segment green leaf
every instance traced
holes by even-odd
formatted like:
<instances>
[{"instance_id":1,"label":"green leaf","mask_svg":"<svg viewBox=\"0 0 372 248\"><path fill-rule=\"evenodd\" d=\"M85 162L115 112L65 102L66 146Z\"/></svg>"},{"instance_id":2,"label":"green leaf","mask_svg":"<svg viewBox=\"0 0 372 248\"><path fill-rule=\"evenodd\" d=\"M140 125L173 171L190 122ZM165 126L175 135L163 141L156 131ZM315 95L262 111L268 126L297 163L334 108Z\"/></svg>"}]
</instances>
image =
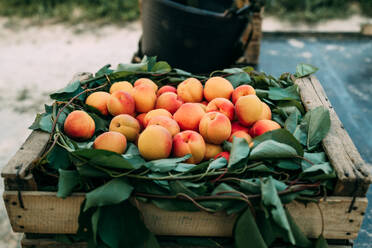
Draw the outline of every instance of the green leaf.
<instances>
[{"instance_id":1,"label":"green leaf","mask_svg":"<svg viewBox=\"0 0 372 248\"><path fill-rule=\"evenodd\" d=\"M291 133L293 134L298 124L298 123L300 116L301 116L299 111L294 111L294 112L290 114L288 118L287 118L285 122L284 127L286 129Z\"/></svg>"},{"instance_id":2,"label":"green leaf","mask_svg":"<svg viewBox=\"0 0 372 248\"><path fill-rule=\"evenodd\" d=\"M295 77L300 78L308 76L318 71L318 68L315 67L311 65L302 63L296 66L296 73L294 75Z\"/></svg>"},{"instance_id":3,"label":"green leaf","mask_svg":"<svg viewBox=\"0 0 372 248\"><path fill-rule=\"evenodd\" d=\"M291 158L295 157L298 155L295 149L292 147L286 144L277 142L273 140L266 140L261 143L253 148L251 153L249 157L249 159L254 160L263 160L272 159Z\"/></svg>"},{"instance_id":4,"label":"green leaf","mask_svg":"<svg viewBox=\"0 0 372 248\"><path fill-rule=\"evenodd\" d=\"M222 168L226 166L228 162L224 157L219 157L221 158L218 158L212 161L209 165L209 169L218 169Z\"/></svg>"},{"instance_id":5,"label":"green leaf","mask_svg":"<svg viewBox=\"0 0 372 248\"><path fill-rule=\"evenodd\" d=\"M181 162L182 162L190 158L192 154L188 154L184 156L179 158L172 158L155 160L149 161L146 164L145 162L145 167L149 168L151 171L156 172L160 172L165 173L163 172L168 172L176 168L178 163Z\"/></svg>"},{"instance_id":6,"label":"green leaf","mask_svg":"<svg viewBox=\"0 0 372 248\"><path fill-rule=\"evenodd\" d=\"M315 181L318 180L322 180L336 178L336 176L335 172L333 168L328 161L327 163L317 164L312 166L304 170L300 175L301 178L307 178Z\"/></svg>"},{"instance_id":7,"label":"green leaf","mask_svg":"<svg viewBox=\"0 0 372 248\"><path fill-rule=\"evenodd\" d=\"M262 237L254 218L249 208L244 211L244 212L238 219L235 224L234 231L235 247L238 248L245 248L249 247L262 248L267 248L267 246L265 242Z\"/></svg>"},{"instance_id":8,"label":"green leaf","mask_svg":"<svg viewBox=\"0 0 372 248\"><path fill-rule=\"evenodd\" d=\"M147 72L148 70L148 63L146 62L144 63L140 62L142 63L130 64L118 64L117 68L116 68L115 72Z\"/></svg>"},{"instance_id":9,"label":"green leaf","mask_svg":"<svg viewBox=\"0 0 372 248\"><path fill-rule=\"evenodd\" d=\"M228 168L234 169L233 168L246 163L250 150L249 145L246 140L242 138L234 137L233 140L228 166Z\"/></svg>"},{"instance_id":10,"label":"green leaf","mask_svg":"<svg viewBox=\"0 0 372 248\"><path fill-rule=\"evenodd\" d=\"M305 152L304 154L304 158L305 158L314 164L319 164L323 163L327 161L327 157L325 153L323 152L313 153L309 153ZM311 164L305 160L302 160L301 165L303 169L304 170L312 166L312 164Z\"/></svg>"},{"instance_id":11,"label":"green leaf","mask_svg":"<svg viewBox=\"0 0 372 248\"><path fill-rule=\"evenodd\" d=\"M176 180L169 182L169 185L173 194L183 193L191 197L196 197L199 195L195 193L186 186L185 185L182 181Z\"/></svg>"},{"instance_id":12,"label":"green leaf","mask_svg":"<svg viewBox=\"0 0 372 248\"><path fill-rule=\"evenodd\" d=\"M94 243L97 245L98 243L97 241L98 227L100 215L100 212L101 208L97 208L95 212L93 214L91 218L92 226L92 231Z\"/></svg>"},{"instance_id":13,"label":"green leaf","mask_svg":"<svg viewBox=\"0 0 372 248\"><path fill-rule=\"evenodd\" d=\"M81 89L81 84L79 80L78 80L68 84L65 88L61 89L50 95L51 99L55 100L64 101L68 100L75 96L83 91L82 87ZM84 96L80 96L79 99L84 99Z\"/></svg>"},{"instance_id":14,"label":"green leaf","mask_svg":"<svg viewBox=\"0 0 372 248\"><path fill-rule=\"evenodd\" d=\"M84 210L85 211L92 207L100 207L108 205L117 204L129 198L132 192L133 188L130 184L128 184L127 180L123 178L116 178L86 194L86 200Z\"/></svg>"},{"instance_id":15,"label":"green leaf","mask_svg":"<svg viewBox=\"0 0 372 248\"><path fill-rule=\"evenodd\" d=\"M295 149L298 155L302 156L304 152L302 146L299 142L288 130L282 128L280 129L279 129L264 133L263 135L258 136L254 138L254 142L255 146L264 141L271 140L277 141L277 142L289 145Z\"/></svg>"},{"instance_id":16,"label":"green leaf","mask_svg":"<svg viewBox=\"0 0 372 248\"><path fill-rule=\"evenodd\" d=\"M323 236L324 235L320 235L316 241L315 246L315 248L328 248L328 246L327 242Z\"/></svg>"},{"instance_id":17,"label":"green leaf","mask_svg":"<svg viewBox=\"0 0 372 248\"><path fill-rule=\"evenodd\" d=\"M103 119L96 114L94 113L87 113L91 116L95 123L95 131L101 131L105 132L108 131L109 122Z\"/></svg>"},{"instance_id":18,"label":"green leaf","mask_svg":"<svg viewBox=\"0 0 372 248\"><path fill-rule=\"evenodd\" d=\"M69 168L71 164L68 151L57 144L53 147L53 149L48 153L47 158L47 160L51 167L56 170L61 169L65 170Z\"/></svg>"},{"instance_id":19,"label":"green leaf","mask_svg":"<svg viewBox=\"0 0 372 248\"><path fill-rule=\"evenodd\" d=\"M76 166L77 170L81 176L89 178L102 178L107 179L111 177L106 173L89 165L90 164L84 164L86 165Z\"/></svg>"},{"instance_id":20,"label":"green leaf","mask_svg":"<svg viewBox=\"0 0 372 248\"><path fill-rule=\"evenodd\" d=\"M327 134L330 129L331 124L329 110L324 108L325 107L321 106L310 111L310 117L308 129L307 142L307 146L309 150L311 150L316 147L318 143L322 141L322 140Z\"/></svg>"},{"instance_id":21,"label":"green leaf","mask_svg":"<svg viewBox=\"0 0 372 248\"><path fill-rule=\"evenodd\" d=\"M112 248L119 248L123 247L140 248L147 247L156 248L160 248L159 244L154 236L145 226L141 218L139 211L127 201L125 201L119 204L101 207L98 228L98 233L101 240L107 245Z\"/></svg>"},{"instance_id":22,"label":"green leaf","mask_svg":"<svg viewBox=\"0 0 372 248\"><path fill-rule=\"evenodd\" d=\"M67 170L59 169L58 188L57 197L64 198L70 195L77 187L77 186L81 185L81 179L79 173L75 170Z\"/></svg>"},{"instance_id":23,"label":"green leaf","mask_svg":"<svg viewBox=\"0 0 372 248\"><path fill-rule=\"evenodd\" d=\"M74 155L77 156L84 158L88 160L90 164L97 165L110 168L125 169L138 169L139 164L134 164L130 163L130 160L128 160L123 157L119 154L110 151L94 149L81 149L73 152Z\"/></svg>"},{"instance_id":24,"label":"green leaf","mask_svg":"<svg viewBox=\"0 0 372 248\"><path fill-rule=\"evenodd\" d=\"M158 74L166 73L170 72L172 69L170 65L166 62L164 61L160 61L158 62L152 67L151 71L155 73L160 73Z\"/></svg>"},{"instance_id":25,"label":"green leaf","mask_svg":"<svg viewBox=\"0 0 372 248\"><path fill-rule=\"evenodd\" d=\"M269 87L269 91L268 95L269 99L274 100L300 100L300 96L298 90L298 86L296 85L291 86L286 88L274 87Z\"/></svg>"},{"instance_id":26,"label":"green leaf","mask_svg":"<svg viewBox=\"0 0 372 248\"><path fill-rule=\"evenodd\" d=\"M231 73L233 74L226 77L225 77L233 86L235 88L241 85L245 84L249 84L251 83L251 79L248 73L247 73L243 70L240 68L229 68L231 69L226 69L222 71L226 73Z\"/></svg>"},{"instance_id":27,"label":"green leaf","mask_svg":"<svg viewBox=\"0 0 372 248\"><path fill-rule=\"evenodd\" d=\"M186 163L178 163L176 167L172 170L179 172L185 172L189 171L198 165Z\"/></svg>"},{"instance_id":28,"label":"green leaf","mask_svg":"<svg viewBox=\"0 0 372 248\"><path fill-rule=\"evenodd\" d=\"M299 111L301 115L305 113L305 110L301 102L296 100L287 100L285 101L280 101L277 105L277 107L281 109L288 115L293 114L291 113Z\"/></svg>"},{"instance_id":29,"label":"green leaf","mask_svg":"<svg viewBox=\"0 0 372 248\"><path fill-rule=\"evenodd\" d=\"M50 133L52 132L53 121L52 120L52 115L47 113L42 113L44 114L37 114L37 115L33 123L29 128L29 129L36 130L41 130Z\"/></svg>"},{"instance_id":30,"label":"green leaf","mask_svg":"<svg viewBox=\"0 0 372 248\"><path fill-rule=\"evenodd\" d=\"M114 71L111 69L110 70L111 65L109 64L108 64L104 66L96 72L95 77L98 77L106 74L110 74Z\"/></svg>"},{"instance_id":31,"label":"green leaf","mask_svg":"<svg viewBox=\"0 0 372 248\"><path fill-rule=\"evenodd\" d=\"M301 168L300 164L293 161L293 160L288 159L284 159L277 162L276 166L282 169L291 170L297 170Z\"/></svg>"},{"instance_id":32,"label":"green leaf","mask_svg":"<svg viewBox=\"0 0 372 248\"><path fill-rule=\"evenodd\" d=\"M286 237L287 237L291 244L295 245L295 240L291 229L285 212L283 206L279 197L273 180L271 176L270 177L262 179L261 185L262 199L262 203L269 209L276 224L282 228L286 233Z\"/></svg>"},{"instance_id":33,"label":"green leaf","mask_svg":"<svg viewBox=\"0 0 372 248\"><path fill-rule=\"evenodd\" d=\"M128 143L126 152L121 156L125 159L135 168L139 168L145 165L146 162L140 154L138 149L136 145L132 143Z\"/></svg>"}]
</instances>

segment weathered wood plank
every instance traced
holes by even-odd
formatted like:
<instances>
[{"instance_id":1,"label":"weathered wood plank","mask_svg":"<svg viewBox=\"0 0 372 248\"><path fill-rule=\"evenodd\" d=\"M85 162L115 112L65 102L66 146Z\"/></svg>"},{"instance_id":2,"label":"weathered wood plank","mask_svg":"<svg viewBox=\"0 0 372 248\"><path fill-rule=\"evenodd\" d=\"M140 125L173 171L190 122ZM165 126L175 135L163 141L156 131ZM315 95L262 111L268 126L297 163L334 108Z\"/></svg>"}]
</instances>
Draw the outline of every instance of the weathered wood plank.
<instances>
[{"instance_id":1,"label":"weathered wood plank","mask_svg":"<svg viewBox=\"0 0 372 248\"><path fill-rule=\"evenodd\" d=\"M16 179L18 171L19 178L23 178L29 174L28 170L33 161L39 157L44 150L45 147L49 138L49 134L41 131L33 131L13 157L10 160L3 169L1 175L2 177L12 179Z\"/></svg>"},{"instance_id":2,"label":"weathered wood plank","mask_svg":"<svg viewBox=\"0 0 372 248\"><path fill-rule=\"evenodd\" d=\"M330 111L331 123L331 127L329 133L323 140L323 147L327 155L337 174L338 180L335 188L334 195L343 196L365 196L366 193L372 181L372 178L365 163L361 157L350 137L344 128L322 87L317 78L313 76L308 78L304 78L296 80L296 83L299 87L302 101L306 109L309 110L319 106L324 106Z\"/></svg>"},{"instance_id":3,"label":"weathered wood plank","mask_svg":"<svg viewBox=\"0 0 372 248\"><path fill-rule=\"evenodd\" d=\"M70 197L63 199L57 198L55 193L51 192L23 192L22 197L26 209L22 209L19 205L17 191L5 191L4 196L5 204L12 227L15 232L42 233L76 233L78 226L78 218L80 206L84 199L84 194L74 194ZM306 205L298 202L293 202L287 205L288 209L296 222L308 237L313 238L317 238L321 232L322 228L322 214L324 219L324 236L328 239L355 239L362 223L364 213L368 202L366 198L356 198L353 209L349 213L349 207L352 201L352 197L329 197L320 201L319 207L314 203L310 203ZM137 202L137 206L143 214L145 224L151 231L157 235L178 236L231 236L236 215L228 216L222 213L215 214L211 214L204 212L185 212L181 211L169 212L158 208L153 205Z\"/></svg>"}]
</instances>

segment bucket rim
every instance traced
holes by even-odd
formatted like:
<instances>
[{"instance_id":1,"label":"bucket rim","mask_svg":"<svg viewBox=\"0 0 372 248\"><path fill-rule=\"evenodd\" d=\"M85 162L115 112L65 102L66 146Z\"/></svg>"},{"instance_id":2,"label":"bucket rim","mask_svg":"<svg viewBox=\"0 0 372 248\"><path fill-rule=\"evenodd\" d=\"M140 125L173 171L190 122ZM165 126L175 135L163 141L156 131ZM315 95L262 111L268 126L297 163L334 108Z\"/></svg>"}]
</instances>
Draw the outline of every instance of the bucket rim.
<instances>
[{"instance_id":1,"label":"bucket rim","mask_svg":"<svg viewBox=\"0 0 372 248\"><path fill-rule=\"evenodd\" d=\"M231 19L226 16L225 17L224 13L216 12L208 10L201 9L190 6L185 5L175 2L171 0L147 0L152 2L156 1L160 3L165 4L176 9L181 10L188 13L201 16L206 16L224 19Z\"/></svg>"}]
</instances>

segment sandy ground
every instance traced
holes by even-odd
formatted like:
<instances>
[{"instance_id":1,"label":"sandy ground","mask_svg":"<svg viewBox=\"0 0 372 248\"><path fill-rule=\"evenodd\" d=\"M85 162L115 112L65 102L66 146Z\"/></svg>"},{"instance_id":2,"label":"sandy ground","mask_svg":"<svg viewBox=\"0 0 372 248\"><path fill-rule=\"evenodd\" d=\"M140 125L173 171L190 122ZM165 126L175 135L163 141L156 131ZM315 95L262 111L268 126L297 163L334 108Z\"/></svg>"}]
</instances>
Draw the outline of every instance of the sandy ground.
<instances>
[{"instance_id":1,"label":"sandy ground","mask_svg":"<svg viewBox=\"0 0 372 248\"><path fill-rule=\"evenodd\" d=\"M60 25L32 27L16 31L3 27L8 21L0 18L0 114L1 118L0 125L0 168L2 168L23 142L30 132L27 128L31 125L36 113L42 111L43 104L49 101L48 94L57 89L64 87L74 73L83 71L94 72L104 65L109 63L115 65L121 62L128 63L137 48L137 43L141 32L139 22L130 24L124 28L112 27L101 28L97 31L77 32L76 26L74 29ZM20 236L12 233L4 207L2 199L0 205L0 248L9 248L16 247ZM0 179L0 194L3 190L3 183Z\"/></svg>"},{"instance_id":2,"label":"sandy ground","mask_svg":"<svg viewBox=\"0 0 372 248\"><path fill-rule=\"evenodd\" d=\"M0 125L0 168L2 168L30 133L28 129L34 118L36 112L40 112L44 103L48 102L48 94L52 91L63 87L70 79L74 73L83 71L94 72L107 63L116 64L122 62L129 62L137 47L137 42L141 34L139 22L132 23L123 28L108 26L94 30L80 32L85 28L80 26L72 28L61 25L51 25L22 28L9 25L9 20L0 18L0 114L1 118ZM361 23L372 22L363 18L355 18L350 21L333 22L315 27L299 26L292 26L269 17L264 22L264 31L284 30L288 31L299 30L304 31L312 29L319 31L341 31L337 27L342 27L348 31L359 31ZM9 248L16 247L20 236L12 233L2 201L0 201L0 248L5 247ZM0 194L3 190L2 179L0 182Z\"/></svg>"}]
</instances>

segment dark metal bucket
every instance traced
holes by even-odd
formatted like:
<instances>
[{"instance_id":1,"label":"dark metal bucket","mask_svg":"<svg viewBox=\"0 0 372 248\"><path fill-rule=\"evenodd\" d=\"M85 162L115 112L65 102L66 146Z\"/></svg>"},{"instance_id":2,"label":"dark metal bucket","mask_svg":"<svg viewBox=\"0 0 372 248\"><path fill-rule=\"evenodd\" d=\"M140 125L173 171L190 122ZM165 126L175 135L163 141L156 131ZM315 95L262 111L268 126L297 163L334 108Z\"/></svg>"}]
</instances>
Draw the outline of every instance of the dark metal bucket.
<instances>
[{"instance_id":1,"label":"dark metal bucket","mask_svg":"<svg viewBox=\"0 0 372 248\"><path fill-rule=\"evenodd\" d=\"M230 66L242 54L242 45L240 42L240 38L249 20L246 15L227 15L223 12L232 5L233 1L229 0L204 0L199 2L203 4L198 8L191 7L180 3L182 1L160 0L142 0L142 22L143 34L140 49L140 53L150 56L158 56L158 60L164 60L168 62L174 67L197 73L208 72Z\"/></svg>"}]
</instances>

